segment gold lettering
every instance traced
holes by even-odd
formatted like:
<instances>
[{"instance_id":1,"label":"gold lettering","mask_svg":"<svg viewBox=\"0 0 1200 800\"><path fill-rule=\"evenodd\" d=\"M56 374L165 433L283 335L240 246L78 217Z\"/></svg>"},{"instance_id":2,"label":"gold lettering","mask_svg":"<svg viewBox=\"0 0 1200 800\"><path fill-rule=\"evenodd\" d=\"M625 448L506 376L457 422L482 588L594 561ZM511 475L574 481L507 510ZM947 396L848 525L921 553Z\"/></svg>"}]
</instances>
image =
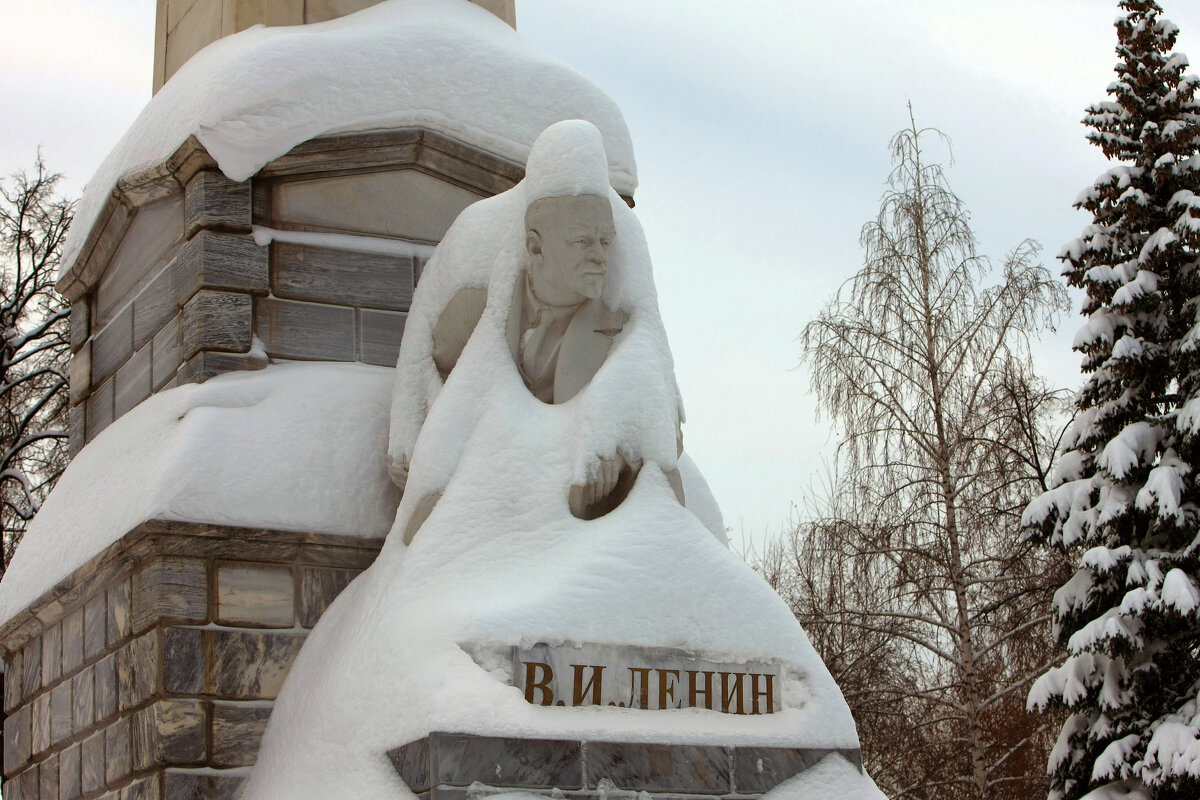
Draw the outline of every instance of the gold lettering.
<instances>
[{"instance_id":1,"label":"gold lettering","mask_svg":"<svg viewBox=\"0 0 1200 800\"><path fill-rule=\"evenodd\" d=\"M751 673L752 714L773 713L773 674L763 674ZM760 711L760 698L766 698L766 711ZM759 678L765 678L765 689L760 690L759 685Z\"/></svg>"},{"instance_id":2,"label":"gold lettering","mask_svg":"<svg viewBox=\"0 0 1200 800\"><path fill-rule=\"evenodd\" d=\"M540 702L541 706L550 706L554 704L554 696L549 684L554 676L550 665L542 662L523 662L525 666L525 700L530 703L538 703L535 699L536 692L540 690L542 694ZM541 680L537 679L536 675L540 668Z\"/></svg>"},{"instance_id":3,"label":"gold lettering","mask_svg":"<svg viewBox=\"0 0 1200 800\"><path fill-rule=\"evenodd\" d=\"M630 695L629 707L647 709L649 706L649 678L650 668L628 668L631 674ZM636 687L640 676L640 689Z\"/></svg>"},{"instance_id":4,"label":"gold lettering","mask_svg":"<svg viewBox=\"0 0 1200 800\"><path fill-rule=\"evenodd\" d=\"M602 705L602 674L605 666L572 665L574 674L573 687L573 700L572 705L577 706L584 704L589 690L591 693L590 705ZM592 669L590 682L586 685L583 684L584 669Z\"/></svg>"},{"instance_id":5,"label":"gold lettering","mask_svg":"<svg viewBox=\"0 0 1200 800\"><path fill-rule=\"evenodd\" d=\"M658 680L658 709L664 709L678 707L678 704L670 705L674 700L674 693L678 680L680 674L679 670L656 669Z\"/></svg>"},{"instance_id":6,"label":"gold lettering","mask_svg":"<svg viewBox=\"0 0 1200 800\"><path fill-rule=\"evenodd\" d=\"M713 697L714 693L713 682L714 671L699 672L694 670L688 670L688 707L698 707L697 698L701 694L704 698L704 707L710 710L713 708ZM705 676L704 684L705 688L701 690L697 688L697 677L700 673Z\"/></svg>"},{"instance_id":7,"label":"gold lettering","mask_svg":"<svg viewBox=\"0 0 1200 800\"><path fill-rule=\"evenodd\" d=\"M737 673L721 672L722 696L722 711L726 713L744 714L743 681L746 673ZM736 694L736 709L731 705ZM731 676L735 678L731 687Z\"/></svg>"}]
</instances>

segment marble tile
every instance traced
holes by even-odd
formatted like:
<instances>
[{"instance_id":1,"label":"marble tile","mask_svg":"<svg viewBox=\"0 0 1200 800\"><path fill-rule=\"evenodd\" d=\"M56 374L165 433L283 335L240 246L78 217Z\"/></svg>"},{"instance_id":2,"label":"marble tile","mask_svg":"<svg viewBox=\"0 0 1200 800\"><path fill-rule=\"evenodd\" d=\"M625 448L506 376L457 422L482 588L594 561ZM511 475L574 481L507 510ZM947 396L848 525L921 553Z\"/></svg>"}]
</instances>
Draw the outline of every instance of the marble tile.
<instances>
[{"instance_id":1,"label":"marble tile","mask_svg":"<svg viewBox=\"0 0 1200 800\"><path fill-rule=\"evenodd\" d=\"M204 690L205 660L202 631L194 628L169 627L164 630L164 649L163 672L165 691L176 694L201 694Z\"/></svg>"},{"instance_id":2,"label":"marble tile","mask_svg":"<svg viewBox=\"0 0 1200 800\"><path fill-rule=\"evenodd\" d=\"M59 755L52 754L39 764L39 800L59 800Z\"/></svg>"},{"instance_id":3,"label":"marble tile","mask_svg":"<svg viewBox=\"0 0 1200 800\"><path fill-rule=\"evenodd\" d=\"M413 791L422 791L436 785L467 786L478 781L490 786L505 787L580 789L583 784L582 744L578 741L489 737L460 734L433 733L425 743L415 742L388 753L399 773ZM427 766L420 763L428 752Z\"/></svg>"},{"instance_id":4,"label":"marble tile","mask_svg":"<svg viewBox=\"0 0 1200 800\"><path fill-rule=\"evenodd\" d=\"M218 564L217 571L217 622L224 624L247 624L268 627L292 627L295 618L294 597L294 578L290 567L246 564Z\"/></svg>"},{"instance_id":5,"label":"marble tile","mask_svg":"<svg viewBox=\"0 0 1200 800\"><path fill-rule=\"evenodd\" d=\"M311 629L330 604L359 573L357 569L339 569L315 567L300 567L300 623L303 627Z\"/></svg>"},{"instance_id":6,"label":"marble tile","mask_svg":"<svg viewBox=\"0 0 1200 800\"><path fill-rule=\"evenodd\" d=\"M106 735L104 731L100 731L95 734L83 740L80 745L81 771L81 789L83 793L89 794L103 788L105 784L105 745Z\"/></svg>"},{"instance_id":7,"label":"marble tile","mask_svg":"<svg viewBox=\"0 0 1200 800\"><path fill-rule=\"evenodd\" d=\"M86 668L71 678L72 702L72 731L80 732L91 727L95 719L94 672L93 668Z\"/></svg>"},{"instance_id":8,"label":"marble tile","mask_svg":"<svg viewBox=\"0 0 1200 800\"><path fill-rule=\"evenodd\" d=\"M117 673L117 653L111 653L96 663L93 668L93 689L95 704L95 720L100 721L105 721L117 713L119 692Z\"/></svg>"},{"instance_id":9,"label":"marble tile","mask_svg":"<svg viewBox=\"0 0 1200 800\"><path fill-rule=\"evenodd\" d=\"M587 786L594 789L603 780L609 780L619 788L636 791L689 793L694 794L725 794L731 791L731 755L728 748L713 746L638 744L589 741L586 746Z\"/></svg>"},{"instance_id":10,"label":"marble tile","mask_svg":"<svg viewBox=\"0 0 1200 800\"><path fill-rule=\"evenodd\" d=\"M6 714L10 713L21 703L23 692L24 671L23 666L23 650L18 650L10 654L5 661L3 699L3 709Z\"/></svg>"},{"instance_id":11,"label":"marble tile","mask_svg":"<svg viewBox=\"0 0 1200 800\"><path fill-rule=\"evenodd\" d=\"M139 705L156 692L158 675L158 632L153 630L131 641L117 653L117 669L118 707L122 712Z\"/></svg>"},{"instance_id":12,"label":"marble tile","mask_svg":"<svg viewBox=\"0 0 1200 800\"><path fill-rule=\"evenodd\" d=\"M270 707L238 703L214 702L212 709L212 765L216 767L232 767L251 766L255 763L261 738L265 730L271 711Z\"/></svg>"},{"instance_id":13,"label":"marble tile","mask_svg":"<svg viewBox=\"0 0 1200 800\"><path fill-rule=\"evenodd\" d=\"M132 749L131 736L131 724L130 719L126 717L118 720L107 728L104 733L105 738L104 757L104 772L105 780L110 786L130 773Z\"/></svg>"},{"instance_id":14,"label":"marble tile","mask_svg":"<svg viewBox=\"0 0 1200 800\"><path fill-rule=\"evenodd\" d=\"M107 594L107 644L111 647L127 639L132 634L131 619L131 580L127 577L109 587Z\"/></svg>"},{"instance_id":15,"label":"marble tile","mask_svg":"<svg viewBox=\"0 0 1200 800\"><path fill-rule=\"evenodd\" d=\"M62 629L60 624L56 624L47 628L43 634L41 651L42 659L42 686L50 686L62 676Z\"/></svg>"},{"instance_id":16,"label":"marble tile","mask_svg":"<svg viewBox=\"0 0 1200 800\"><path fill-rule=\"evenodd\" d=\"M107 614L105 593L101 593L87 602L84 609L84 655L85 661L92 661L106 650L106 622Z\"/></svg>"},{"instance_id":17,"label":"marble tile","mask_svg":"<svg viewBox=\"0 0 1200 800\"><path fill-rule=\"evenodd\" d=\"M63 750L60 755L59 762L59 789L61 800L74 800L81 795L81 746L78 742Z\"/></svg>"},{"instance_id":18,"label":"marble tile","mask_svg":"<svg viewBox=\"0 0 1200 800\"><path fill-rule=\"evenodd\" d=\"M5 775L11 775L21 766L29 760L32 752L31 727L32 719L31 706L27 705L22 707L15 713L11 714L4 720L3 729L3 770Z\"/></svg>"},{"instance_id":19,"label":"marble tile","mask_svg":"<svg viewBox=\"0 0 1200 800\"><path fill-rule=\"evenodd\" d=\"M751 747L736 747L734 755L735 790L740 793L764 793L786 780L810 768L834 751L826 749L806 749Z\"/></svg>"},{"instance_id":20,"label":"marble tile","mask_svg":"<svg viewBox=\"0 0 1200 800\"><path fill-rule=\"evenodd\" d=\"M190 699L161 700L135 713L132 725L134 764L135 772L163 765L195 763L207 760L207 719L202 701Z\"/></svg>"},{"instance_id":21,"label":"marble tile","mask_svg":"<svg viewBox=\"0 0 1200 800\"><path fill-rule=\"evenodd\" d=\"M54 744L67 739L71 736L73 729L72 681L67 680L55 687L51 692L50 710L51 714L51 739Z\"/></svg>"},{"instance_id":22,"label":"marble tile","mask_svg":"<svg viewBox=\"0 0 1200 800\"><path fill-rule=\"evenodd\" d=\"M28 698L41 687L42 651L42 640L40 636L36 636L24 647L22 656L24 675L22 691L23 697Z\"/></svg>"},{"instance_id":23,"label":"marble tile","mask_svg":"<svg viewBox=\"0 0 1200 800\"><path fill-rule=\"evenodd\" d=\"M213 692L224 697L247 699L275 699L291 666L305 638L290 633L248 632L214 630L208 632L212 662L208 688Z\"/></svg>"}]
</instances>

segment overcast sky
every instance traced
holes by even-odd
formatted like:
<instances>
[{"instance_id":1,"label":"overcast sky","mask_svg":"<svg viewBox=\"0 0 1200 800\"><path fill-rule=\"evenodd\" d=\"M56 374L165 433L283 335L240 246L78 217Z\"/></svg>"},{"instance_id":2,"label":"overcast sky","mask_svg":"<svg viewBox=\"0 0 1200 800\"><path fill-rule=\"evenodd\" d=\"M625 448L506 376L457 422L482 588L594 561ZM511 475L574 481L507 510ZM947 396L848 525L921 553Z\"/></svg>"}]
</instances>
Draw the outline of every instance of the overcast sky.
<instances>
[{"instance_id":1,"label":"overcast sky","mask_svg":"<svg viewBox=\"0 0 1200 800\"><path fill-rule=\"evenodd\" d=\"M735 3L695 0L517 0L518 29L527 39L589 77L621 105L635 143L640 177L636 208L650 242L662 308L687 409L686 445L708 478L735 538L778 530L821 473L835 442L826 419L818 419L795 337L860 263L859 228L875 214L889 168L887 142L907 121L906 102L912 101L919 125L939 127L953 139L955 160L949 182L970 208L982 251L997 260L1027 237L1043 243L1046 266L1059 270L1053 256L1088 220L1069 206L1078 192L1106 167L1078 121L1113 78L1116 0L741 0ZM0 173L30 165L39 144L50 166L67 174L66 189L76 195L150 97L155 0L0 0ZM1078 310L1078 297L1071 315L1038 348L1038 366L1054 383L1074 388L1080 381L1077 356L1068 349ZM1183 28L1178 50L1200 54L1200 5L1193 0L1163 0L1167 15Z\"/></svg>"}]
</instances>

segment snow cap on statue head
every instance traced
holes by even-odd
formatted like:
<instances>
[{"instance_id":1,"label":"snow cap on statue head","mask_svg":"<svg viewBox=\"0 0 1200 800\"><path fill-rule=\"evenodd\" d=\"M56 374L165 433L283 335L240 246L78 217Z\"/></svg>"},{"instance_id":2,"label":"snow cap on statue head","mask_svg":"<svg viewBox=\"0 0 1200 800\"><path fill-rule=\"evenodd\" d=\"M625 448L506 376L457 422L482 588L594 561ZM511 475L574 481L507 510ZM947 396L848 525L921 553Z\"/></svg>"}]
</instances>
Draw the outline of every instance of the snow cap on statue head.
<instances>
[{"instance_id":1,"label":"snow cap on statue head","mask_svg":"<svg viewBox=\"0 0 1200 800\"><path fill-rule=\"evenodd\" d=\"M565 120L547 127L534 142L527 163L524 185L527 204L544 198L589 195L609 196L609 170L602 137L595 125L583 120Z\"/></svg>"}]
</instances>

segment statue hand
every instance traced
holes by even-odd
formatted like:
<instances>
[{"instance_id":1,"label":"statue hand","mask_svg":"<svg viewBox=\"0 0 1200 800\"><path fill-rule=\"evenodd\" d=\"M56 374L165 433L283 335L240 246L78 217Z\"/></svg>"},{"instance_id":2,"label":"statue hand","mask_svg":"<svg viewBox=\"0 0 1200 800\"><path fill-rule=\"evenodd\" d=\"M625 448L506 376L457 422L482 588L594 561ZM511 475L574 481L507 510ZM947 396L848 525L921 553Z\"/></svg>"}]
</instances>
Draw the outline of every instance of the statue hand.
<instances>
[{"instance_id":1,"label":"statue hand","mask_svg":"<svg viewBox=\"0 0 1200 800\"><path fill-rule=\"evenodd\" d=\"M616 486L623 470L629 467L629 463L619 451L613 458L597 457L588 469L588 483L572 485L569 492L568 500L571 513L578 518L586 518L586 510L598 503L612 493Z\"/></svg>"}]
</instances>

